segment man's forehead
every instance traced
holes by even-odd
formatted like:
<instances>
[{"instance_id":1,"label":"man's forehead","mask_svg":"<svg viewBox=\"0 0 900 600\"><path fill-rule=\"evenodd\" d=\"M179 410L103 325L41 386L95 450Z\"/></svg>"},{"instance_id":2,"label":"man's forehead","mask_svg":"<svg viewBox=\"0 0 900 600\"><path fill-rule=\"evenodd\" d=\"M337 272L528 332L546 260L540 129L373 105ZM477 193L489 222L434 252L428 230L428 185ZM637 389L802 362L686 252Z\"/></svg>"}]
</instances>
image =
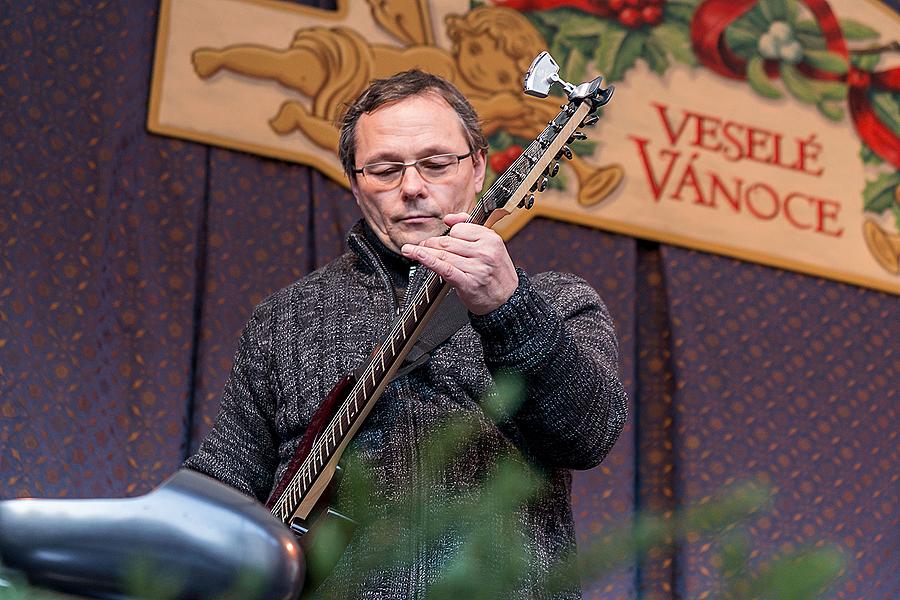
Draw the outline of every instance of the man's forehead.
<instances>
[{"instance_id":1,"label":"man's forehead","mask_svg":"<svg viewBox=\"0 0 900 600\"><path fill-rule=\"evenodd\" d=\"M395 153L410 143L421 143L441 151L462 151L457 147L460 142L466 143L467 139L462 121L450 104L438 94L430 92L420 94L384 104L372 111L362 114L358 122L355 139L357 152L382 154L386 152Z\"/></svg>"},{"instance_id":2,"label":"man's forehead","mask_svg":"<svg viewBox=\"0 0 900 600\"><path fill-rule=\"evenodd\" d=\"M424 113L431 116L458 116L449 103L441 96L435 92L428 91L385 103L372 110L361 115L359 124L369 124L373 122L390 121L408 117L416 113Z\"/></svg>"}]
</instances>

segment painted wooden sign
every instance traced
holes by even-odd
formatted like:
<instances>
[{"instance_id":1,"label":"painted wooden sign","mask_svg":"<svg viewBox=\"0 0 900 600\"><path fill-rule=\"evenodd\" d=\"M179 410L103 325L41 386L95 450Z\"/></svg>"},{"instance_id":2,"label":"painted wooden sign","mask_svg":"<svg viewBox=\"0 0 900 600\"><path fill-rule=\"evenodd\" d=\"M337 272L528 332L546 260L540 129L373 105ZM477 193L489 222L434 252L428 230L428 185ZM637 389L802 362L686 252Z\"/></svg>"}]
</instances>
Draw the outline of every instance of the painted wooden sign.
<instances>
[{"instance_id":1,"label":"painted wooden sign","mask_svg":"<svg viewBox=\"0 0 900 600\"><path fill-rule=\"evenodd\" d=\"M521 77L535 55L548 48L568 81L580 82L602 73L617 89L587 141L574 143L575 156L530 211L518 211L497 226L509 237L534 216L544 216L745 259L900 294L900 17L888 7L873 0L511 0L475 6L460 0L394 0L341 3L335 12L267 0L163 0L148 122L151 131L311 165L347 185L336 156L339 112L373 79L416 66L456 82L478 110L490 140L489 179L504 170L557 111L560 98L540 100L521 95Z\"/></svg>"}]
</instances>

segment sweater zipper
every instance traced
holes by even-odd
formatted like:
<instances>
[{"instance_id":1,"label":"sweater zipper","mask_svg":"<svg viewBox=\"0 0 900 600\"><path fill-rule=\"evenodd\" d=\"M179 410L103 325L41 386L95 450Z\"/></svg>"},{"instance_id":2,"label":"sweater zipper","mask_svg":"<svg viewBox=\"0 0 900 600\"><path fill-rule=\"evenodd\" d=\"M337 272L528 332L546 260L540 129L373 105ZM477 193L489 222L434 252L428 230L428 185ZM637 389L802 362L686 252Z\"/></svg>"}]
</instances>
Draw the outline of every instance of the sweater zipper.
<instances>
[{"instance_id":1,"label":"sweater zipper","mask_svg":"<svg viewBox=\"0 0 900 600\"><path fill-rule=\"evenodd\" d=\"M418 439L416 416L415 396L408 377L404 377L400 383L404 389L404 395L407 400L407 417L410 440L416 442L409 445L410 477L410 492L415 494L414 510L412 526L413 541L415 545L414 559L410 567L410 578L407 598L413 600L421 597L421 566L423 550L421 538L422 516L422 491L419 482L419 475L422 469L421 460L417 445ZM402 307L398 307L398 314L411 303L413 288L413 279L417 272L418 264L414 263L410 266L406 290Z\"/></svg>"},{"instance_id":2,"label":"sweater zipper","mask_svg":"<svg viewBox=\"0 0 900 600\"><path fill-rule=\"evenodd\" d=\"M416 498L413 521L412 533L416 551L414 555L415 559L410 567L410 579L408 583L408 598L413 599L420 597L420 566L423 550L420 527L422 519L422 494L418 481L418 475L421 470L421 459L416 446L414 442L409 445L410 482L410 490L414 490ZM376 269L387 287L391 296L395 309L395 314L399 315L410 301L413 278L417 271L418 264L411 265L408 278L407 287L402 306L398 298L386 266L381 258L365 239L360 236L358 240L362 249L376 263ZM408 377L404 377L398 382L404 389L404 394L407 404L407 417L410 441L417 441L415 414L415 408L413 404L413 393Z\"/></svg>"}]
</instances>

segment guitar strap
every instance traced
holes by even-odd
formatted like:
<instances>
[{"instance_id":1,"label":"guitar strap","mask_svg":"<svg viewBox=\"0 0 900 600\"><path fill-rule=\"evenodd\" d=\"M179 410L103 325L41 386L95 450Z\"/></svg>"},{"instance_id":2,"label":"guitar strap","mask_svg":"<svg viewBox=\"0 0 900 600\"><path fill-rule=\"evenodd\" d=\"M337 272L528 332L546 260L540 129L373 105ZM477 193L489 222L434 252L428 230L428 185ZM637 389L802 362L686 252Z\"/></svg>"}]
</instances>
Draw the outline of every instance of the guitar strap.
<instances>
[{"instance_id":1,"label":"guitar strap","mask_svg":"<svg viewBox=\"0 0 900 600\"><path fill-rule=\"evenodd\" d=\"M455 290L451 290L443 300L427 324L413 347L408 354L403 364L396 374L395 378L405 375L427 362L430 357L430 352L445 341L469 321L468 311L459 299Z\"/></svg>"}]
</instances>

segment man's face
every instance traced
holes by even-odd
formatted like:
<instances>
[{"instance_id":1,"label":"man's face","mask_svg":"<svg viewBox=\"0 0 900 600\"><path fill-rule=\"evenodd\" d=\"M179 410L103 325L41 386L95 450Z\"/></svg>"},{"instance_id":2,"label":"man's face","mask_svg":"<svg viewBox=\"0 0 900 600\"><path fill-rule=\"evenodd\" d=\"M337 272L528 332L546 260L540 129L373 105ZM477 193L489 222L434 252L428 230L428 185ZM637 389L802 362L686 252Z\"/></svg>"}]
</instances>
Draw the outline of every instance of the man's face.
<instances>
[{"instance_id":1,"label":"man's face","mask_svg":"<svg viewBox=\"0 0 900 600\"><path fill-rule=\"evenodd\" d=\"M446 228L441 219L447 214L470 211L476 194L483 185L485 173L484 152L477 152L461 160L455 175L439 183L431 183L423 179L414 166L405 169L400 183L392 189L384 190L360 173L351 182L351 189L366 221L386 246L397 253L404 243L416 244L427 238L442 234ZM469 150L461 121L450 105L437 94L425 94L404 99L381 107L360 117L356 125L355 145L356 167L378 162L408 162L440 154L466 154Z\"/></svg>"}]
</instances>

